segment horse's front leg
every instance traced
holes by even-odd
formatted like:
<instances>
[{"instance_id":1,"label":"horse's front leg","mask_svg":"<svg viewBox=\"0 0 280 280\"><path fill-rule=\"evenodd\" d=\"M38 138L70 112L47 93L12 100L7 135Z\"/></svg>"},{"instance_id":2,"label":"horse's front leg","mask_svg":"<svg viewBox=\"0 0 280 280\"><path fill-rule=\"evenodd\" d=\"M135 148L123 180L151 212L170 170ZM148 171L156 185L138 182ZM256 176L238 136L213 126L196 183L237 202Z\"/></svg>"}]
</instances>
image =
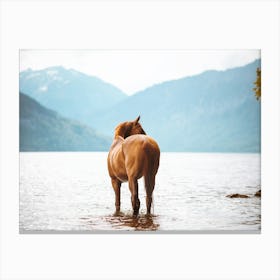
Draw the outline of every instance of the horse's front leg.
<instances>
[{"instance_id":1,"label":"horse's front leg","mask_svg":"<svg viewBox=\"0 0 280 280\"><path fill-rule=\"evenodd\" d=\"M117 180L119 179L113 178L111 180L112 186L114 190L115 194L115 202L116 212L117 214L120 210L120 193L121 181Z\"/></svg>"},{"instance_id":2,"label":"horse's front leg","mask_svg":"<svg viewBox=\"0 0 280 280\"><path fill-rule=\"evenodd\" d=\"M133 215L136 216L138 215L140 206L140 201L138 197L138 184L137 179L131 178L129 178L129 187L131 194L131 199L133 211Z\"/></svg>"}]
</instances>

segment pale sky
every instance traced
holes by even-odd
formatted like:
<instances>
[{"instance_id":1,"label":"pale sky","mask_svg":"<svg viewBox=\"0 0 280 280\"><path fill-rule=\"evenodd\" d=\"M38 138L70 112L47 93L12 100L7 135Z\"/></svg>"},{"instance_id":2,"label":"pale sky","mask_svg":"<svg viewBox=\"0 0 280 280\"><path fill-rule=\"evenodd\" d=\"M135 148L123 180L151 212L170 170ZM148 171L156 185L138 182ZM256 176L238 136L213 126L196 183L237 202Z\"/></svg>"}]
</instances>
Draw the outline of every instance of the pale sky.
<instances>
[{"instance_id":1,"label":"pale sky","mask_svg":"<svg viewBox=\"0 0 280 280\"><path fill-rule=\"evenodd\" d=\"M62 66L68 69L72 68L79 71L99 78L116 86L129 95L153 85L161 82L198 74L206 70L223 70L248 64L256 59L260 58L260 50L163 50L20 50L20 72L29 68L35 70L42 69L53 66Z\"/></svg>"}]
</instances>

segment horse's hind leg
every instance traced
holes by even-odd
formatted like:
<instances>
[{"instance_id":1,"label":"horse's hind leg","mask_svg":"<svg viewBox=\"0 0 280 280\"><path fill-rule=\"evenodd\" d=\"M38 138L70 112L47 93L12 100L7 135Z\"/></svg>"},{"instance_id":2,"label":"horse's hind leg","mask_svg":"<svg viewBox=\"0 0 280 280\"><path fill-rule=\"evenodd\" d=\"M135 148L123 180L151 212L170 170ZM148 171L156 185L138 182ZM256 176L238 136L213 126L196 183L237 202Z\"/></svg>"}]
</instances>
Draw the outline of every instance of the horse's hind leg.
<instances>
[{"instance_id":1,"label":"horse's hind leg","mask_svg":"<svg viewBox=\"0 0 280 280\"><path fill-rule=\"evenodd\" d=\"M115 192L115 202L116 212L119 212L120 210L120 191L121 183L118 179L112 178L111 180L112 186Z\"/></svg>"},{"instance_id":2,"label":"horse's hind leg","mask_svg":"<svg viewBox=\"0 0 280 280\"><path fill-rule=\"evenodd\" d=\"M140 201L138 197L138 184L137 179L129 178L129 187L131 194L131 199L133 211L133 215L136 216L138 215L140 206Z\"/></svg>"},{"instance_id":3,"label":"horse's hind leg","mask_svg":"<svg viewBox=\"0 0 280 280\"><path fill-rule=\"evenodd\" d=\"M149 215L151 211L152 197L153 192L155 184L155 176L149 175L145 175L144 178L146 193L146 200L147 214Z\"/></svg>"}]
</instances>

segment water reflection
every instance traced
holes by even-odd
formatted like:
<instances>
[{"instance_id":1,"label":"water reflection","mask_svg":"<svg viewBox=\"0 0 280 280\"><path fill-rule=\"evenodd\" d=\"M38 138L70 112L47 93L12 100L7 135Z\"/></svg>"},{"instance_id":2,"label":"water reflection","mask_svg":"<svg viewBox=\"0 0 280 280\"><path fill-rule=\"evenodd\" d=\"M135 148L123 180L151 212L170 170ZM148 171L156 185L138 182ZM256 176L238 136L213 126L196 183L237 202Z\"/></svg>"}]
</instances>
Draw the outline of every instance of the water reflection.
<instances>
[{"instance_id":1,"label":"water reflection","mask_svg":"<svg viewBox=\"0 0 280 280\"><path fill-rule=\"evenodd\" d=\"M120 212L118 212L111 216L107 217L106 216L106 221L110 223L113 228L119 229L132 228L137 231L154 231L158 229L160 225L155 221L157 220L157 216L153 215L143 215L143 214L136 216L134 216Z\"/></svg>"},{"instance_id":2,"label":"water reflection","mask_svg":"<svg viewBox=\"0 0 280 280\"><path fill-rule=\"evenodd\" d=\"M140 214L137 218L133 218L129 188L127 184L122 187L122 213L113 216L114 206L114 192L109 181L106 162L108 153L20 153L20 231L48 230L91 231L97 232L102 231L138 231L195 230L260 230L261 222L261 198L253 196L260 188L260 154L212 154L162 153L161 163L154 195L155 209L156 216L146 217L145 200L145 191L142 179L139 183L139 200L143 200L140 210ZM250 198L244 199L240 198L230 199L225 196L232 193L249 194Z\"/></svg>"}]
</instances>

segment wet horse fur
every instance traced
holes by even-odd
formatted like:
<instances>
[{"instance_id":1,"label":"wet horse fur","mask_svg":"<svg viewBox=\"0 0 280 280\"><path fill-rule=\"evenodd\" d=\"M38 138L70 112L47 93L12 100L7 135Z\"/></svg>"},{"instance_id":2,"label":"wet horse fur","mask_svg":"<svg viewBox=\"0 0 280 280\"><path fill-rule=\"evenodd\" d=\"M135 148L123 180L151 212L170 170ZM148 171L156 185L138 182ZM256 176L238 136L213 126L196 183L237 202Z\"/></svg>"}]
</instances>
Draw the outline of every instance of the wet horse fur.
<instances>
[{"instance_id":1,"label":"wet horse fur","mask_svg":"<svg viewBox=\"0 0 280 280\"><path fill-rule=\"evenodd\" d=\"M139 212L140 205L140 201L138 197L138 179L144 176L144 181L146 193L146 202L147 214L150 214L152 201L152 196L155 184L155 177L159 167L160 151L159 147L155 140L148 136L146 134L139 122L140 115L136 120L119 124L115 129L114 139L109 152L107 160L108 169L111 180L112 186L115 192L115 205L117 214L120 210L120 189L122 182L128 182L131 195L131 201L134 215L137 216Z\"/></svg>"}]
</instances>

